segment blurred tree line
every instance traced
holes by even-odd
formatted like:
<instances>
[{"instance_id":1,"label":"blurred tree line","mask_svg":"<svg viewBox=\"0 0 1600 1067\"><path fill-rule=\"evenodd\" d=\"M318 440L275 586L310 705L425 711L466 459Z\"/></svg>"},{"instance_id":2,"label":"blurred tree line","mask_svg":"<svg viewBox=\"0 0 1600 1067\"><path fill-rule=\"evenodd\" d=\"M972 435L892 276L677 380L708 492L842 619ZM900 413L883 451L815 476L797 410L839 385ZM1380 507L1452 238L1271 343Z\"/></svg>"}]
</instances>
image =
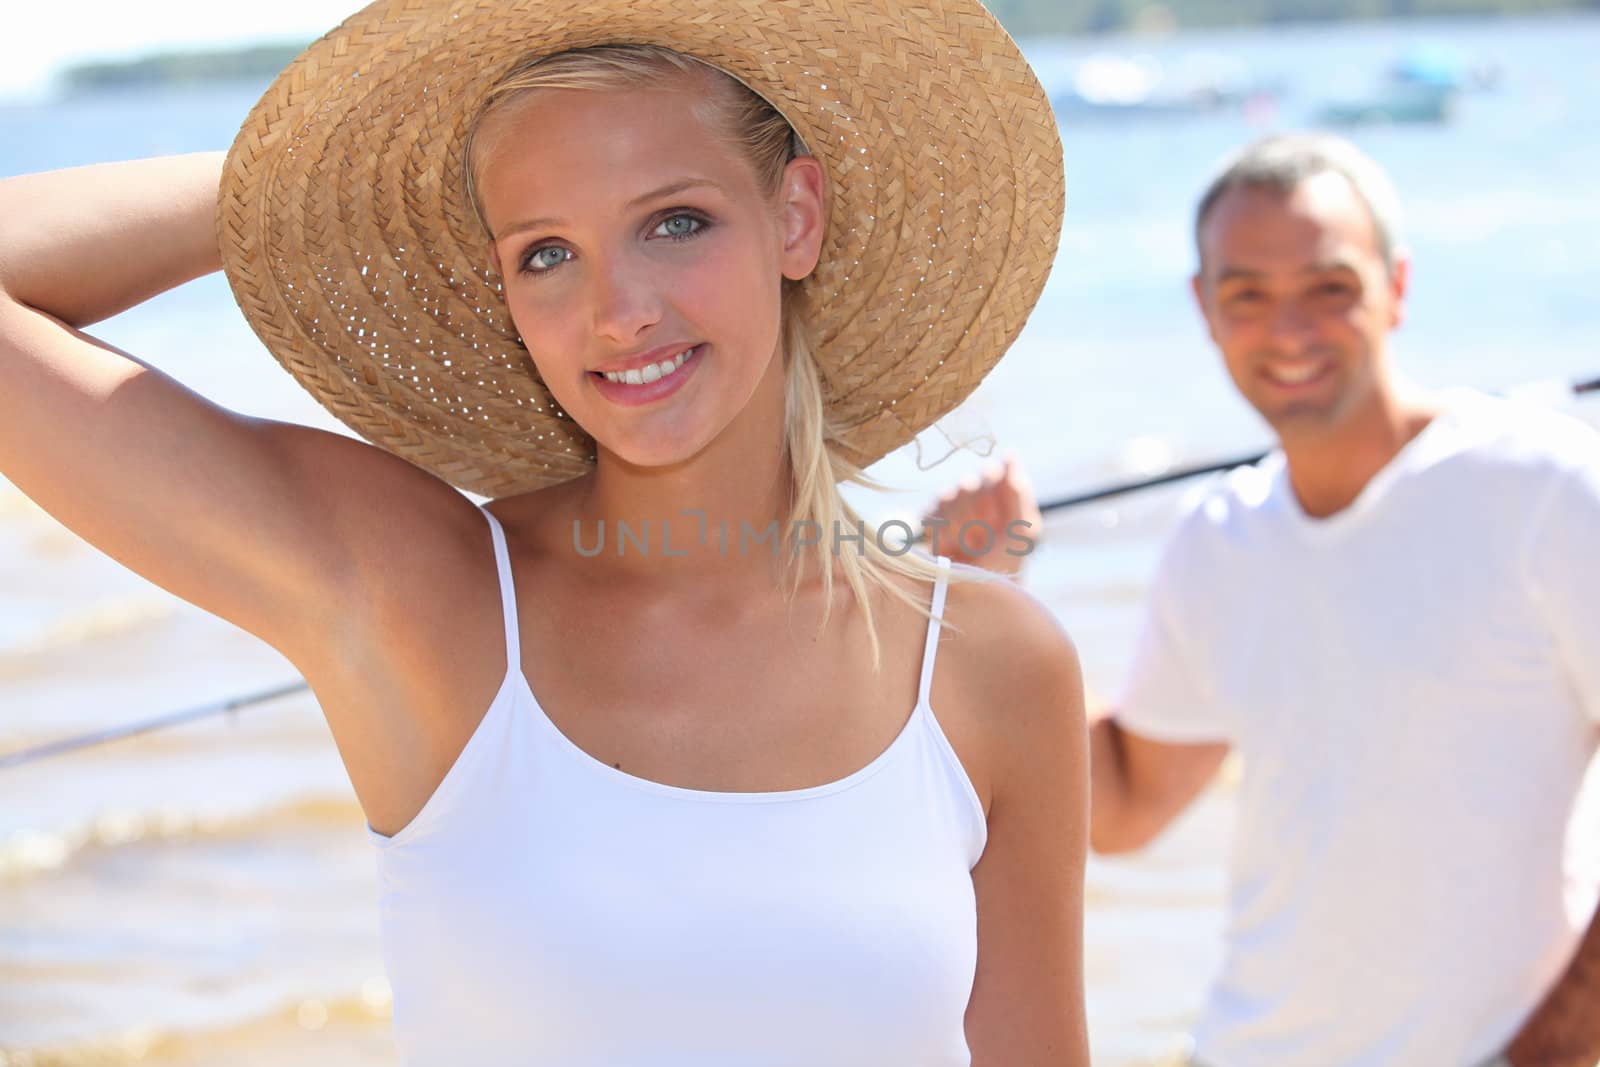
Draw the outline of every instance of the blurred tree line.
<instances>
[{"instance_id":1,"label":"blurred tree line","mask_svg":"<svg viewBox=\"0 0 1600 1067\"><path fill-rule=\"evenodd\" d=\"M1142 28L1160 29L1443 15L1523 14L1541 11L1583 9L1600 10L1600 0L1164 0L985 0L986 4L1014 36L1099 33Z\"/></svg>"},{"instance_id":2,"label":"blurred tree line","mask_svg":"<svg viewBox=\"0 0 1600 1067\"><path fill-rule=\"evenodd\" d=\"M309 40L238 48L154 53L134 60L85 62L67 67L59 76L63 87L70 91L89 91L140 86L196 84L235 79L258 80L272 78L306 47Z\"/></svg>"},{"instance_id":3,"label":"blurred tree line","mask_svg":"<svg viewBox=\"0 0 1600 1067\"><path fill-rule=\"evenodd\" d=\"M1467 14L1517 14L1564 9L1600 10L1600 0L984 0L1012 35L1019 37L1098 33L1125 30L1169 30L1179 28ZM309 42L301 41L232 49L160 53L129 61L83 63L66 69L60 79L69 90L109 89L140 85L192 84L229 79L269 79L277 73Z\"/></svg>"}]
</instances>

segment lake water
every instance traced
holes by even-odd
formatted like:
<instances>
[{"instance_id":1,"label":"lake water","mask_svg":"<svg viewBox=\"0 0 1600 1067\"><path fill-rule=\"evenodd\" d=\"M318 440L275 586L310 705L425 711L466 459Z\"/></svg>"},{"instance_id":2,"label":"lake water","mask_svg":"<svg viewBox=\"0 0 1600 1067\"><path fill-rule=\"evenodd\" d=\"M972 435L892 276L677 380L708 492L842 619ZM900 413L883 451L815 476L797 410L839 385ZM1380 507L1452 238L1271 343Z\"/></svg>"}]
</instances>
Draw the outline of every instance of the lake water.
<instances>
[{"instance_id":1,"label":"lake water","mask_svg":"<svg viewBox=\"0 0 1600 1067\"><path fill-rule=\"evenodd\" d=\"M1205 178L1224 155L1258 133L1304 124L1322 100L1360 94L1408 44L1446 41L1501 67L1500 89L1467 97L1450 125L1358 129L1352 136L1390 169L1409 208L1407 233L1416 258L1408 321L1397 340L1401 364L1421 382L1505 388L1528 381L1600 375L1600 216L1599 17L1556 16L1541 19L1392 23L1026 44L1047 86L1064 84L1074 63L1095 51L1146 52L1161 60L1218 52L1289 89L1276 108L1182 120L1079 121L1064 128L1069 200L1062 249L1039 309L1013 351L951 424L955 433L986 427L1001 447L1019 451L1045 497L1179 462L1246 453L1266 439L1265 429L1233 394L1187 300L1189 210ZM317 709L301 697L0 773L0 1064L282 1065L305 1060L356 1065L394 1064L377 938L375 876L359 813ZM0 481L0 752L273 686L294 673L260 642L152 588L71 536ZM1226 780L1158 844L1135 860L1090 862L1086 943L1090 1018L1097 1063L1154 1064L1173 1051L1216 963L1231 798ZM1111 693L1126 664L1147 576L1183 490L1167 490L1055 516L1029 565L1031 587L1057 611L1079 644L1091 688ZM0 174L227 145L261 86L135 94L0 108ZM255 414L333 426L257 345L220 278L212 276L101 325L94 332L156 364L221 403ZM904 491L884 499L856 498L871 517L918 512L931 493L983 462L965 451L929 471L899 453L876 470Z\"/></svg>"}]
</instances>

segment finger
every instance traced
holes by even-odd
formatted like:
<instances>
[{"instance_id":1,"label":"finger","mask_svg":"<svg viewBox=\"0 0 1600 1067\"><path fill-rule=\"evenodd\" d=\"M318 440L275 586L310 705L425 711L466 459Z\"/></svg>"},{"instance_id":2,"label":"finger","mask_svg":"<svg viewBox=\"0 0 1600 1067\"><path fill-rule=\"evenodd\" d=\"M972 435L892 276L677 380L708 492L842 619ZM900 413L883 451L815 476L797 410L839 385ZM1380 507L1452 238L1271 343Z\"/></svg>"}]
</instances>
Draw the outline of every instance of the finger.
<instances>
[{"instance_id":1,"label":"finger","mask_svg":"<svg viewBox=\"0 0 1600 1067\"><path fill-rule=\"evenodd\" d=\"M1024 510L1037 511L1037 499L1031 480L1021 462L1014 453L1007 456L1007 483L1009 487L1023 503Z\"/></svg>"},{"instance_id":2,"label":"finger","mask_svg":"<svg viewBox=\"0 0 1600 1067\"><path fill-rule=\"evenodd\" d=\"M1005 461L1005 479L1007 484L1015 488L1031 488L1031 482L1021 462L1014 452L1007 455Z\"/></svg>"}]
</instances>

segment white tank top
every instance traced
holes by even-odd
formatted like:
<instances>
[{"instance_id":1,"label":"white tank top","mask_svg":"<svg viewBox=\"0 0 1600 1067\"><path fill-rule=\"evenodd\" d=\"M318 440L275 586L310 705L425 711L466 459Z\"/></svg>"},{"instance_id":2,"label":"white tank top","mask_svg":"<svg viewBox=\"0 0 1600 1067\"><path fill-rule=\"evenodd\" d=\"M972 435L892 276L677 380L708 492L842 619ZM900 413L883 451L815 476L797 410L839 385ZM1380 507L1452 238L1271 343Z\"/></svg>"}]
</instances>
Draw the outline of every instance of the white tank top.
<instances>
[{"instance_id":1,"label":"white tank top","mask_svg":"<svg viewBox=\"0 0 1600 1067\"><path fill-rule=\"evenodd\" d=\"M928 704L949 561L935 585L916 704L897 738L865 768L827 785L780 792L708 792L654 783L614 768L579 749L546 717L523 674L513 586L503 530L488 512L502 593L508 663L503 683L473 735L420 813L392 838L367 830L378 851L383 949L393 996L394 1032L408 1067L969 1067L963 1022L976 971L976 909L971 873L987 841L982 804Z\"/></svg>"}]
</instances>

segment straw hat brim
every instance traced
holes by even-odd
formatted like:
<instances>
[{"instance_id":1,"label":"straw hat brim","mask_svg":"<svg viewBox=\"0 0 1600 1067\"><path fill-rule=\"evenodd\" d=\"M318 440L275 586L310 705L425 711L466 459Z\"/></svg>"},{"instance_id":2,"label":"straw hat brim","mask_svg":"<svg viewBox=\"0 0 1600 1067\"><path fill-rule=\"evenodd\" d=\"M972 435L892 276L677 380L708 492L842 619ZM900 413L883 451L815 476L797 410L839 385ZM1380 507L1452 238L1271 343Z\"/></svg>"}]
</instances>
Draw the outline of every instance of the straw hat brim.
<instances>
[{"instance_id":1,"label":"straw hat brim","mask_svg":"<svg viewBox=\"0 0 1600 1067\"><path fill-rule=\"evenodd\" d=\"M555 404L517 338L484 254L484 238L465 194L463 145L469 124L498 78L530 56L611 43L654 43L696 57L740 79L780 109L828 171L830 218L819 267L804 283L826 400L845 457L863 467L903 444L966 398L1015 339L1040 293L1055 254L1063 206L1062 150L1046 96L1012 40L977 0L699 0L693 5L661 0L383 0L360 11L317 41L283 71L249 114L226 160L216 217L226 274L244 314L269 351L333 414L364 437L468 491L495 497L527 491L580 475L593 463L593 441Z\"/></svg>"}]
</instances>

